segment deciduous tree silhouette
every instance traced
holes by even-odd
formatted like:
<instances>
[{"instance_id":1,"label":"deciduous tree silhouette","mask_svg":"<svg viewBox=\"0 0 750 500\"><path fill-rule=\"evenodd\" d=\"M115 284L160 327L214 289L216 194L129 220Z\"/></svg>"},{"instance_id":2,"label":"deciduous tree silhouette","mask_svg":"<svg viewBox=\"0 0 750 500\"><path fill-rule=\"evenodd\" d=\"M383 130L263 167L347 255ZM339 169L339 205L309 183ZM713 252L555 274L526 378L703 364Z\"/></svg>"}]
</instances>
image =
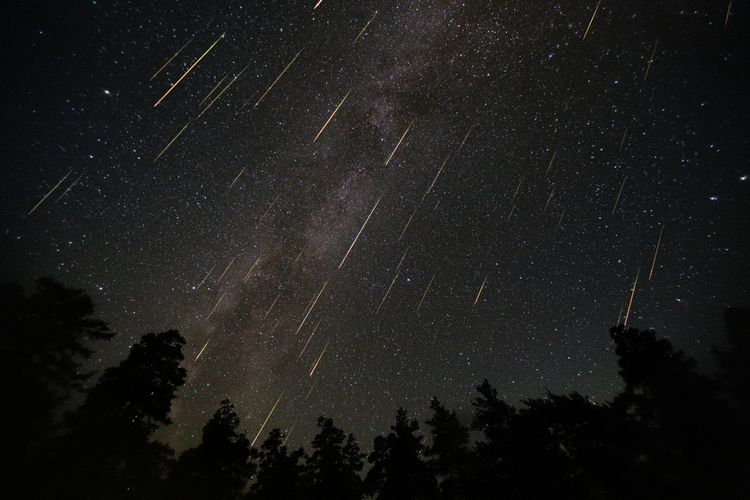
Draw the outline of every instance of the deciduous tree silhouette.
<instances>
[{"instance_id":1,"label":"deciduous tree silhouette","mask_svg":"<svg viewBox=\"0 0 750 500\"><path fill-rule=\"evenodd\" d=\"M170 476L170 489L175 498L187 500L192 499L199 500L231 500L240 498L242 492L255 470L255 464L250 461L250 443L244 434L238 431L239 425L239 418L230 400L223 400L219 408L203 428L202 441L197 447L189 449L182 453L174 467Z\"/></svg>"},{"instance_id":2,"label":"deciduous tree silhouette","mask_svg":"<svg viewBox=\"0 0 750 500\"><path fill-rule=\"evenodd\" d=\"M329 418L319 417L317 424L320 430L312 441L313 452L307 460L307 475L311 498L322 500L334 498L344 500L362 499L363 494L363 483L359 474L363 469L365 454L361 452L353 434L346 435L344 431L334 426L333 420Z\"/></svg>"},{"instance_id":3,"label":"deciduous tree silhouette","mask_svg":"<svg viewBox=\"0 0 750 500\"><path fill-rule=\"evenodd\" d=\"M418 421L408 419L406 409L398 408L396 416L396 423L391 427L391 431L386 437L380 436L376 437L373 444L374 448L368 459L372 466L366 478L366 486L371 493L377 492L377 498L381 500L402 499L420 499L435 498L437 491L436 479L422 458L425 448L422 435L418 434L419 426Z\"/></svg>"},{"instance_id":4,"label":"deciduous tree silhouette","mask_svg":"<svg viewBox=\"0 0 750 500\"><path fill-rule=\"evenodd\" d=\"M269 436L262 444L259 452L253 451L253 455L258 457L258 467L257 480L251 487L248 499L268 499L305 498L309 488L305 481L303 461L305 454L302 448L289 452L283 444L283 436L279 428L275 428L270 431Z\"/></svg>"},{"instance_id":5,"label":"deciduous tree silhouette","mask_svg":"<svg viewBox=\"0 0 750 500\"><path fill-rule=\"evenodd\" d=\"M186 342L177 331L171 330L158 334L146 334L130 350L128 357L117 366L107 369L89 393L84 403L70 418L71 433L64 439L64 450L58 463L61 473L59 488L69 487L65 492L76 498L158 498L163 495L159 490L172 451L166 445L153 441L153 435L158 427L170 423L169 413L177 388L184 383L186 371L179 365L183 358L181 349Z\"/></svg>"}]
</instances>

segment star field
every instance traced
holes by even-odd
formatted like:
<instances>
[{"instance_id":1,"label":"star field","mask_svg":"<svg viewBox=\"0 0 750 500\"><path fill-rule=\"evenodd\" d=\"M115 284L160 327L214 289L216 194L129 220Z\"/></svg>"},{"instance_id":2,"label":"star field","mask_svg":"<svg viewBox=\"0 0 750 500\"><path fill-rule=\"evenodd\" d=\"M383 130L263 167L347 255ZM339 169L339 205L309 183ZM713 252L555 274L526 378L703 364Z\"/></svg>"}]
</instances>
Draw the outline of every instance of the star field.
<instances>
[{"instance_id":1,"label":"star field","mask_svg":"<svg viewBox=\"0 0 750 500\"><path fill-rule=\"evenodd\" d=\"M722 1L600 2L582 2L408 1L305 1L129 2L120 0L25 6L5 36L10 47L3 106L5 176L1 187L3 279L25 282L44 274L87 290L119 336L98 350L97 369L112 365L144 332L178 328L185 337L188 379L173 407L174 423L163 436L179 449L196 443L202 426L225 396L235 402L249 436L254 436L278 399L267 427L295 428L289 441L300 445L312 437L317 415L329 416L365 443L389 426L399 405L423 417L433 394L468 419L473 387L485 377L510 401L573 389L603 401L620 387L608 331L624 314L638 273L629 325L655 329L704 362L721 339L721 312L726 305L747 302L750 189L747 143L747 5ZM61 185L29 212L63 178Z\"/></svg>"}]
</instances>

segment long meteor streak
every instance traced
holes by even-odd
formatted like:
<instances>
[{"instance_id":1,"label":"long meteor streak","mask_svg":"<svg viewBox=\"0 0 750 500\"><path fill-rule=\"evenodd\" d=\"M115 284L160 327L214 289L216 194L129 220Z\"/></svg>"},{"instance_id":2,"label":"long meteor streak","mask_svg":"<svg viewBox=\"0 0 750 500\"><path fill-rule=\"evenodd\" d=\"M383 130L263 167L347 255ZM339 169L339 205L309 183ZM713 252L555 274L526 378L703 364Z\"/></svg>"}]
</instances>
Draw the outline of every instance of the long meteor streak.
<instances>
[{"instance_id":1,"label":"long meteor streak","mask_svg":"<svg viewBox=\"0 0 750 500\"><path fill-rule=\"evenodd\" d=\"M474 302L473 305L476 306L479 300L486 283L487 279L487 278L486 274L477 294Z\"/></svg>"},{"instance_id":2,"label":"long meteor streak","mask_svg":"<svg viewBox=\"0 0 750 500\"><path fill-rule=\"evenodd\" d=\"M550 203L555 192L555 186L553 186L550 194L548 198L544 208L543 213L546 213L546 211Z\"/></svg>"},{"instance_id":3,"label":"long meteor streak","mask_svg":"<svg viewBox=\"0 0 750 500\"><path fill-rule=\"evenodd\" d=\"M233 186L244 172L246 169L246 167L243 167L241 171L239 173L234 179L231 184L230 184L228 189L232 190L231 189Z\"/></svg>"},{"instance_id":4,"label":"long meteor streak","mask_svg":"<svg viewBox=\"0 0 750 500\"><path fill-rule=\"evenodd\" d=\"M618 192L611 214L613 216L619 203L620 198L625 184L627 180L627 176L626 176L623 181Z\"/></svg>"},{"instance_id":5,"label":"long meteor streak","mask_svg":"<svg viewBox=\"0 0 750 500\"><path fill-rule=\"evenodd\" d=\"M360 31L351 44L354 45L357 41L364 33L376 16L377 16L378 12L377 10L372 17L365 25Z\"/></svg>"},{"instance_id":6,"label":"long meteor streak","mask_svg":"<svg viewBox=\"0 0 750 500\"><path fill-rule=\"evenodd\" d=\"M423 196L422 200L423 199L429 194L437 181L443 170L449 159L450 159L451 153L449 153L440 167L437 172L432 182Z\"/></svg>"},{"instance_id":7,"label":"long meteor streak","mask_svg":"<svg viewBox=\"0 0 750 500\"><path fill-rule=\"evenodd\" d=\"M655 265L660 246L660 244L662 237L664 229L664 225L662 225L660 232L655 249L654 256L653 255L652 265L649 274L648 280L651 281L653 273L654 273Z\"/></svg>"},{"instance_id":8,"label":"long meteor streak","mask_svg":"<svg viewBox=\"0 0 750 500\"><path fill-rule=\"evenodd\" d=\"M386 167L393 157L400 146L402 142L408 133L413 124L416 119L415 117L410 123L409 125L402 135L400 139L396 145L394 149L386 160L384 164Z\"/></svg>"},{"instance_id":9,"label":"long meteor streak","mask_svg":"<svg viewBox=\"0 0 750 500\"><path fill-rule=\"evenodd\" d=\"M225 36L223 32L210 47L195 61L181 77L177 80L153 106L154 108L158 106L171 92L201 61L207 54L211 52L216 45L224 36Z\"/></svg>"},{"instance_id":10,"label":"long meteor streak","mask_svg":"<svg viewBox=\"0 0 750 500\"><path fill-rule=\"evenodd\" d=\"M251 274L260 261L261 257L259 256L248 271L243 279L243 283L247 283L251 276Z\"/></svg>"},{"instance_id":11,"label":"long meteor streak","mask_svg":"<svg viewBox=\"0 0 750 500\"><path fill-rule=\"evenodd\" d=\"M229 75L228 71L211 90L204 98L199 104L199 106L201 105L210 98L212 94L213 94Z\"/></svg>"},{"instance_id":12,"label":"long meteor streak","mask_svg":"<svg viewBox=\"0 0 750 500\"><path fill-rule=\"evenodd\" d=\"M328 347L328 342L327 342L324 348L314 364L311 369L309 375L311 377L313 376Z\"/></svg>"},{"instance_id":13,"label":"long meteor streak","mask_svg":"<svg viewBox=\"0 0 750 500\"><path fill-rule=\"evenodd\" d=\"M234 259L233 257L220 276L217 281L217 283L221 281L224 276L232 265L236 258L235 256Z\"/></svg>"},{"instance_id":14,"label":"long meteor streak","mask_svg":"<svg viewBox=\"0 0 750 500\"><path fill-rule=\"evenodd\" d=\"M378 205L382 197L382 194L376 202L365 221L361 227L355 238L344 256L337 269L341 269L346 260L361 234L371 217Z\"/></svg>"},{"instance_id":15,"label":"long meteor streak","mask_svg":"<svg viewBox=\"0 0 750 500\"><path fill-rule=\"evenodd\" d=\"M204 345L196 357L194 361L197 361L200 357L206 348L209 342L210 342L210 338L209 338Z\"/></svg>"},{"instance_id":16,"label":"long meteor streak","mask_svg":"<svg viewBox=\"0 0 750 500\"><path fill-rule=\"evenodd\" d=\"M215 264L207 273L196 288L196 290L200 288L205 282L208 278L210 274L211 274L215 267Z\"/></svg>"},{"instance_id":17,"label":"long meteor streak","mask_svg":"<svg viewBox=\"0 0 750 500\"><path fill-rule=\"evenodd\" d=\"M206 318L206 320L209 320L214 313L218 307L221 301L226 294L226 292L224 292L220 297Z\"/></svg>"},{"instance_id":18,"label":"long meteor streak","mask_svg":"<svg viewBox=\"0 0 750 500\"><path fill-rule=\"evenodd\" d=\"M76 178L60 196L56 199L54 203L56 203L66 195L79 181L83 176L84 174L82 173Z\"/></svg>"},{"instance_id":19,"label":"long meteor streak","mask_svg":"<svg viewBox=\"0 0 750 500\"><path fill-rule=\"evenodd\" d=\"M598 0L589 23L583 36L582 40L585 40L587 36L595 18L599 7L602 0Z\"/></svg>"},{"instance_id":20,"label":"long meteor streak","mask_svg":"<svg viewBox=\"0 0 750 500\"><path fill-rule=\"evenodd\" d=\"M188 127L192 121L192 117L174 137L159 153L154 159L153 162L156 162L172 145L185 131Z\"/></svg>"},{"instance_id":21,"label":"long meteor streak","mask_svg":"<svg viewBox=\"0 0 750 500\"><path fill-rule=\"evenodd\" d=\"M281 295L282 294L278 294L266 312L262 319L265 320L272 310L277 302Z\"/></svg>"},{"instance_id":22,"label":"long meteor streak","mask_svg":"<svg viewBox=\"0 0 750 500\"><path fill-rule=\"evenodd\" d=\"M255 104L255 108L259 105L264 98L281 78L289 68L295 61L302 51L302 48L287 65L263 94L262 94L258 100Z\"/></svg>"},{"instance_id":23,"label":"long meteor streak","mask_svg":"<svg viewBox=\"0 0 750 500\"><path fill-rule=\"evenodd\" d=\"M309 308L306 314L295 332L295 335L298 334L301 329L305 323L308 317L314 308L318 300L322 294L327 285L328 281L326 281L323 285L321 289L316 296L312 304Z\"/></svg>"},{"instance_id":24,"label":"long meteor streak","mask_svg":"<svg viewBox=\"0 0 750 500\"><path fill-rule=\"evenodd\" d=\"M377 309L375 314L377 315L382 307L395 283L399 275L400 269L403 262L409 251L409 248L407 248L399 262L399 263L395 271L394 276L388 288Z\"/></svg>"},{"instance_id":25,"label":"long meteor streak","mask_svg":"<svg viewBox=\"0 0 750 500\"><path fill-rule=\"evenodd\" d=\"M281 399L283 395L283 391L281 395L280 395L275 403L271 409L269 413L255 437L251 444L251 448L254 445L264 428L267 423L271 417Z\"/></svg>"},{"instance_id":26,"label":"long meteor streak","mask_svg":"<svg viewBox=\"0 0 750 500\"><path fill-rule=\"evenodd\" d=\"M654 58L658 45L659 40L657 38L654 45L651 55L648 61L647 60L647 65L646 70L644 76L644 82L646 81L649 74L650 68L653 62L654 62Z\"/></svg>"},{"instance_id":27,"label":"long meteor streak","mask_svg":"<svg viewBox=\"0 0 750 500\"><path fill-rule=\"evenodd\" d=\"M29 216L55 191L59 187L72 172L71 169L66 175L62 177L54 187L25 215Z\"/></svg>"},{"instance_id":28,"label":"long meteor streak","mask_svg":"<svg viewBox=\"0 0 750 500\"><path fill-rule=\"evenodd\" d=\"M298 356L298 359L300 359L304 353L309 344L317 330L320 324L321 320L319 320L302 349Z\"/></svg>"},{"instance_id":29,"label":"long meteor streak","mask_svg":"<svg viewBox=\"0 0 750 500\"><path fill-rule=\"evenodd\" d=\"M628 322L635 293L639 276L640 269L638 270L632 288L631 293L628 304L626 313L624 319L623 326L626 327Z\"/></svg>"},{"instance_id":30,"label":"long meteor streak","mask_svg":"<svg viewBox=\"0 0 750 500\"><path fill-rule=\"evenodd\" d=\"M552 166L553 163L556 157L557 152L555 151L552 156L552 157L549 162L545 175L548 175Z\"/></svg>"},{"instance_id":31,"label":"long meteor streak","mask_svg":"<svg viewBox=\"0 0 750 500\"><path fill-rule=\"evenodd\" d=\"M183 49L187 47L192 41L192 39L191 39L186 43L171 56L154 74L148 81L152 81L168 64L180 54Z\"/></svg>"},{"instance_id":32,"label":"long meteor streak","mask_svg":"<svg viewBox=\"0 0 750 500\"><path fill-rule=\"evenodd\" d=\"M401 233L397 241L400 241L404 235L417 211L418 210L420 205L418 204L415 208L408 220Z\"/></svg>"},{"instance_id":33,"label":"long meteor streak","mask_svg":"<svg viewBox=\"0 0 750 500\"><path fill-rule=\"evenodd\" d=\"M318 133L315 137L312 142L315 143L319 137L328 125L350 94L353 89L350 89L344 97L336 107L333 112L326 121Z\"/></svg>"},{"instance_id":34,"label":"long meteor streak","mask_svg":"<svg viewBox=\"0 0 750 500\"><path fill-rule=\"evenodd\" d=\"M417 308L416 312L418 312L422 305L430 289L432 284L435 277L435 274L433 274L430 281L423 294Z\"/></svg>"},{"instance_id":35,"label":"long meteor streak","mask_svg":"<svg viewBox=\"0 0 750 500\"><path fill-rule=\"evenodd\" d=\"M462 141L458 149L460 151L463 147L465 144L470 134L474 127L474 125L472 125L467 132Z\"/></svg>"}]
</instances>

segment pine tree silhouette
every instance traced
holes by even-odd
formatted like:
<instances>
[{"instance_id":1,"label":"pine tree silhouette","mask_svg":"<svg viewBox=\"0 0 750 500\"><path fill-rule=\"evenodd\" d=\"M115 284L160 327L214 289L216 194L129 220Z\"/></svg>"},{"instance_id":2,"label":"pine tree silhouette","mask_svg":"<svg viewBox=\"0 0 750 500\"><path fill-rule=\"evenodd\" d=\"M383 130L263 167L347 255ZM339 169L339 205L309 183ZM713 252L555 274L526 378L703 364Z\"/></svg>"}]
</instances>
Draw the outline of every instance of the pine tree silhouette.
<instances>
[{"instance_id":1,"label":"pine tree silhouette","mask_svg":"<svg viewBox=\"0 0 750 500\"><path fill-rule=\"evenodd\" d=\"M250 493L247 498L254 499L268 499L305 498L309 488L305 482L303 461L305 454L301 448L288 453L287 447L283 445L283 436L279 428L275 428L270 431L268 438L262 444L259 452L254 451L253 456L258 458L258 466L257 481L250 487Z\"/></svg>"},{"instance_id":2,"label":"pine tree silhouette","mask_svg":"<svg viewBox=\"0 0 750 500\"><path fill-rule=\"evenodd\" d=\"M360 452L360 448L352 434L346 435L344 431L334 426L333 420L329 418L319 417L317 424L320 430L311 443L313 451L307 460L307 474L310 487L310 497L321 500L333 498L344 500L362 499L363 494L363 483L359 473L363 469L365 454Z\"/></svg>"}]
</instances>

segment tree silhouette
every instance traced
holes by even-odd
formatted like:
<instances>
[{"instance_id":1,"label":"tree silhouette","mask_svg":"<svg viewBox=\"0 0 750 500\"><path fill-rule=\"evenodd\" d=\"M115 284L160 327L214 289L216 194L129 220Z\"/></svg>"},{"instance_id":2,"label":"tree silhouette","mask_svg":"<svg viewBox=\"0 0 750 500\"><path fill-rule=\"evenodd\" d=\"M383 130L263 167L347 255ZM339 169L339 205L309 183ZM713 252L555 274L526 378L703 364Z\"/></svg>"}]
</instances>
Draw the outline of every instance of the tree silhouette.
<instances>
[{"instance_id":1,"label":"tree silhouette","mask_svg":"<svg viewBox=\"0 0 750 500\"><path fill-rule=\"evenodd\" d=\"M429 464L439 481L440 495L445 498L466 498L467 490L466 481L470 480L469 476L474 469L474 460L469 448L469 428L460 422L455 412L447 409L440 403L437 397L433 397L430 404L433 414L425 423L431 427L431 445L424 452Z\"/></svg>"},{"instance_id":2,"label":"tree silhouette","mask_svg":"<svg viewBox=\"0 0 750 500\"><path fill-rule=\"evenodd\" d=\"M161 481L166 471L171 450L165 445L152 440L153 434L159 426L171 423L169 413L177 388L184 383L186 371L179 365L183 358L181 349L186 342L177 331L171 330L158 334L148 333L140 341L131 347L128 357L117 366L107 369L89 393L84 403L70 418L71 433L64 439L64 453L57 464L61 471L60 486L70 488L71 496L81 498L159 498Z\"/></svg>"},{"instance_id":3,"label":"tree silhouette","mask_svg":"<svg viewBox=\"0 0 750 500\"><path fill-rule=\"evenodd\" d=\"M304 480L304 468L301 462L305 456L303 449L298 449L289 453L287 447L283 445L283 436L279 428L275 428L270 431L269 436L262 444L259 452L253 451L253 456L258 458L258 466L257 481L251 486L248 498L255 499L270 499L303 498L309 489Z\"/></svg>"},{"instance_id":4,"label":"tree silhouette","mask_svg":"<svg viewBox=\"0 0 750 500\"><path fill-rule=\"evenodd\" d=\"M314 451L307 460L307 469L308 483L310 487L310 497L316 499L326 499L333 498L345 500L350 499L360 499L363 495L363 483L359 473L363 469L365 454L361 452L353 434L346 435L343 430L335 427L332 418L319 417L317 423L320 430L311 443Z\"/></svg>"},{"instance_id":5,"label":"tree silhouette","mask_svg":"<svg viewBox=\"0 0 750 500\"><path fill-rule=\"evenodd\" d=\"M219 408L203 428L202 441L197 447L189 449L182 453L174 467L170 476L170 488L176 499L204 499L229 500L239 498L255 469L255 464L250 461L250 444L245 435L239 431L239 418L230 400L223 400Z\"/></svg>"},{"instance_id":6,"label":"tree silhouette","mask_svg":"<svg viewBox=\"0 0 750 500\"><path fill-rule=\"evenodd\" d=\"M391 431L386 437L380 436L376 437L373 444L374 449L367 460L373 465L366 478L367 489L372 493L377 492L379 500L401 499L419 499L434 498L437 493L436 480L426 463L421 459L425 449L422 435L417 434L419 427L417 420L408 420L406 409L398 408L396 416L396 423L391 427Z\"/></svg>"}]
</instances>

